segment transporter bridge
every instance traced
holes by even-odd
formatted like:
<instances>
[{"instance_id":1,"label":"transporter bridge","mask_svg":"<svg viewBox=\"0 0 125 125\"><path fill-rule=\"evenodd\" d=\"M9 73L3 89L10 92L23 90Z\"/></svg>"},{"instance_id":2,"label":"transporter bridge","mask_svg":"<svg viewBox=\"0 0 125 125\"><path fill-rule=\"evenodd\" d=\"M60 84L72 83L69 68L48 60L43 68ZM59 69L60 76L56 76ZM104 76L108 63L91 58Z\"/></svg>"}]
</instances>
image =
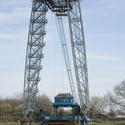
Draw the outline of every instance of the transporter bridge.
<instances>
[{"instance_id":1,"label":"transporter bridge","mask_svg":"<svg viewBox=\"0 0 125 125\"><path fill-rule=\"evenodd\" d=\"M46 34L46 32L45 27L48 21L46 18L46 15L49 9L55 15L57 23L57 27L64 57L69 83L71 90L72 97L60 97L60 95L59 94L56 98L55 96L55 102L53 105L55 109L60 106L64 106L78 107L78 106L77 103L81 106L80 107L80 111L84 114L84 117L87 117L89 109L89 97L88 76L87 62L86 51L85 40L83 27L83 23L80 0L33 0L31 15L30 22L28 37L26 55L25 69L24 78L24 82L23 103L23 113L25 117L29 116L31 117L33 112L35 109L35 105L37 93L39 92L38 85L41 79L40 78L40 71L42 70L42 66L41 64L44 57L43 53L43 49L45 45L44 38ZM69 55L69 49L67 45L66 35L70 35L70 38L72 54L73 60L70 60ZM63 24L64 22L63 23L64 18L68 20L69 30L69 34L65 34L65 28ZM74 85L73 72L74 71L75 75L76 85ZM76 98L78 94L78 101L79 102L75 103L73 97L76 99ZM74 70L72 70L71 67L71 61L73 62L74 66ZM77 86L77 94L76 93L75 86Z\"/></svg>"}]
</instances>

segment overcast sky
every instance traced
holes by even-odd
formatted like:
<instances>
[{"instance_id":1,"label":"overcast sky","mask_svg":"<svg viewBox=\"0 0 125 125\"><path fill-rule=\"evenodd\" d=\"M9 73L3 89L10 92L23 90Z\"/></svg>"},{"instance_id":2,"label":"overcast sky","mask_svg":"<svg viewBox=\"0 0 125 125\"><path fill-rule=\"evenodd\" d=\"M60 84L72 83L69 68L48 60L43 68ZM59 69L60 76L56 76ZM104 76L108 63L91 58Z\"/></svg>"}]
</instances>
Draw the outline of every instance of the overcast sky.
<instances>
[{"instance_id":1,"label":"overcast sky","mask_svg":"<svg viewBox=\"0 0 125 125\"><path fill-rule=\"evenodd\" d=\"M83 16L85 34L86 42L88 66L89 77L90 95L104 95L106 92L111 91L114 85L120 83L125 77L125 0L84 0L82 4L81 3ZM31 0L0 0L0 96L4 97L8 96L12 96L23 91L24 67L27 38L29 23L30 13L32 4ZM47 33L45 41L46 45L44 51L44 55L45 57L42 62L43 66L43 69L41 73L41 81L39 85L40 95L44 93L51 97L60 92L66 92L70 91L66 73L65 68L63 57L56 27L55 18L50 11L47 16L48 20L48 23L46 27Z\"/></svg>"}]
</instances>

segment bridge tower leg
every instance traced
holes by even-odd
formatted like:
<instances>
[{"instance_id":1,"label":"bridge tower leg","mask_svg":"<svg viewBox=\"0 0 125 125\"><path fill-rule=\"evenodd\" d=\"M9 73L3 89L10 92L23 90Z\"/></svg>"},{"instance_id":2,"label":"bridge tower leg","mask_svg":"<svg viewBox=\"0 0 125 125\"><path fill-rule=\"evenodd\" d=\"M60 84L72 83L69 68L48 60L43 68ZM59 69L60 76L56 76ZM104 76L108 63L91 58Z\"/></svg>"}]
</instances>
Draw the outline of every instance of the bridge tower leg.
<instances>
[{"instance_id":1,"label":"bridge tower leg","mask_svg":"<svg viewBox=\"0 0 125 125\"><path fill-rule=\"evenodd\" d=\"M23 94L24 100L23 108L24 110L24 116L31 116L34 108L36 97L36 93L38 93L38 84L40 80L40 71L42 67L41 65L41 61L43 57L42 51L45 44L44 41L44 35L46 34L45 29L45 25L47 22L46 17L47 7L44 1L45 0L33 0L32 10L31 15L29 31L28 38L27 47L26 58L25 67L24 84L24 96Z\"/></svg>"},{"instance_id":2,"label":"bridge tower leg","mask_svg":"<svg viewBox=\"0 0 125 125\"><path fill-rule=\"evenodd\" d=\"M76 79L78 90L79 97L80 103L81 108L85 115L87 114L88 108L89 97L88 80L87 62L86 52L85 41L83 26L82 15L81 11L80 2L79 0L75 1L73 1L69 3L68 4L69 8L68 13L68 18L70 30L70 34L72 49L73 58L75 71Z\"/></svg>"}]
</instances>

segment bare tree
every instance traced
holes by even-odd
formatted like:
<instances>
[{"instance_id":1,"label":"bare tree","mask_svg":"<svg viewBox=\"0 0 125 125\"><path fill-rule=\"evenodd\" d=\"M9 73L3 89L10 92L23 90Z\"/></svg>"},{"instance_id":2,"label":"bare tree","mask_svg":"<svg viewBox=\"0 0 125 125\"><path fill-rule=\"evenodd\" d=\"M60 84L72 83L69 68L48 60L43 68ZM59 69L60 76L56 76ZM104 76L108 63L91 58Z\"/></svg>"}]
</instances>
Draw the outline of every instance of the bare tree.
<instances>
[{"instance_id":1,"label":"bare tree","mask_svg":"<svg viewBox=\"0 0 125 125\"><path fill-rule=\"evenodd\" d=\"M23 105L22 94L15 94L17 95L12 98L5 98L1 99L0 97L0 116L22 116L23 114L22 115ZM37 98L36 102L36 106L38 109L38 114L41 108L46 115L47 113L47 115L52 113L53 111L52 103L50 99L45 95L39 95Z\"/></svg>"},{"instance_id":2,"label":"bare tree","mask_svg":"<svg viewBox=\"0 0 125 125\"><path fill-rule=\"evenodd\" d=\"M107 99L104 95L104 97L92 97L90 101L90 114L93 115L104 114L105 110L107 106Z\"/></svg>"},{"instance_id":3,"label":"bare tree","mask_svg":"<svg viewBox=\"0 0 125 125\"><path fill-rule=\"evenodd\" d=\"M120 110L118 111L123 113L124 112L125 114L125 81L122 81L118 86L117 84L114 88L114 91L112 95L111 94L110 99L116 106L117 104L117 109Z\"/></svg>"},{"instance_id":4,"label":"bare tree","mask_svg":"<svg viewBox=\"0 0 125 125\"><path fill-rule=\"evenodd\" d=\"M36 104L37 110L41 110L39 109L43 110L43 111L46 115L50 115L53 111L52 102L46 95L40 95L37 97Z\"/></svg>"},{"instance_id":5,"label":"bare tree","mask_svg":"<svg viewBox=\"0 0 125 125\"><path fill-rule=\"evenodd\" d=\"M113 97L112 93L108 93L106 96L108 101L108 105L107 112L108 110L107 114L108 112L108 117L113 118L111 117L115 117L117 112L117 108L116 104L112 101Z\"/></svg>"}]
</instances>

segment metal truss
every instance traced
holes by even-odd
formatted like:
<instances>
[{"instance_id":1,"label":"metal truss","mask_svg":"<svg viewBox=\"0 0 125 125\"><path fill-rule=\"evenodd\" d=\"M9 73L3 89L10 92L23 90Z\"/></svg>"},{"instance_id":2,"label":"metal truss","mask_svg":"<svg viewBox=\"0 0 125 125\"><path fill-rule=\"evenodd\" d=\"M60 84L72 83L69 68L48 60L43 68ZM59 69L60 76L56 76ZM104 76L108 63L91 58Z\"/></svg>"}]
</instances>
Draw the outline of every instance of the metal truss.
<instances>
[{"instance_id":1,"label":"metal truss","mask_svg":"<svg viewBox=\"0 0 125 125\"><path fill-rule=\"evenodd\" d=\"M88 77L87 64L86 53L85 42L83 26L81 10L80 5L80 1L78 0L77 1L73 1L68 3L69 8L68 11L68 16L70 31L71 42L72 48L73 57L75 72L77 84L79 97L80 103L81 108L84 114L87 115L88 107L89 98L88 81Z\"/></svg>"},{"instance_id":2,"label":"metal truss","mask_svg":"<svg viewBox=\"0 0 125 125\"><path fill-rule=\"evenodd\" d=\"M38 84L40 80L40 70L42 69L41 62L41 61L43 57L42 51L44 46L45 46L44 39L44 35L46 34L45 29L45 25L47 22L46 17L47 7L43 0L33 0L32 10L31 15L29 31L28 38L27 47L26 58L25 67L24 84L24 99L23 110L24 116L31 116L34 109L36 97L36 95L38 92Z\"/></svg>"},{"instance_id":3,"label":"metal truss","mask_svg":"<svg viewBox=\"0 0 125 125\"><path fill-rule=\"evenodd\" d=\"M75 91L74 82L72 76L71 68L70 63L65 35L64 30L62 18L61 16L65 16L66 17L68 16L70 31L71 42L73 57L75 72L78 91L80 103L81 108L84 114L87 115L88 109L89 98L88 79L87 63L86 54L85 41L83 27L82 16L81 11L80 4L79 0L74 0L70 1L64 0L33 0L32 10L31 15L29 32L28 37L27 47L26 58L25 66L24 85L24 99L23 110L24 116L31 116L33 111L35 107L36 96L38 92L38 84L40 80L40 70L42 69L41 62L43 55L42 50L43 52L43 47L45 46L44 39L45 33L46 35L45 28L45 24L47 23L46 14L48 8L58 16L58 25L59 33L63 51L66 66L69 80L72 94L75 96Z\"/></svg>"}]
</instances>

